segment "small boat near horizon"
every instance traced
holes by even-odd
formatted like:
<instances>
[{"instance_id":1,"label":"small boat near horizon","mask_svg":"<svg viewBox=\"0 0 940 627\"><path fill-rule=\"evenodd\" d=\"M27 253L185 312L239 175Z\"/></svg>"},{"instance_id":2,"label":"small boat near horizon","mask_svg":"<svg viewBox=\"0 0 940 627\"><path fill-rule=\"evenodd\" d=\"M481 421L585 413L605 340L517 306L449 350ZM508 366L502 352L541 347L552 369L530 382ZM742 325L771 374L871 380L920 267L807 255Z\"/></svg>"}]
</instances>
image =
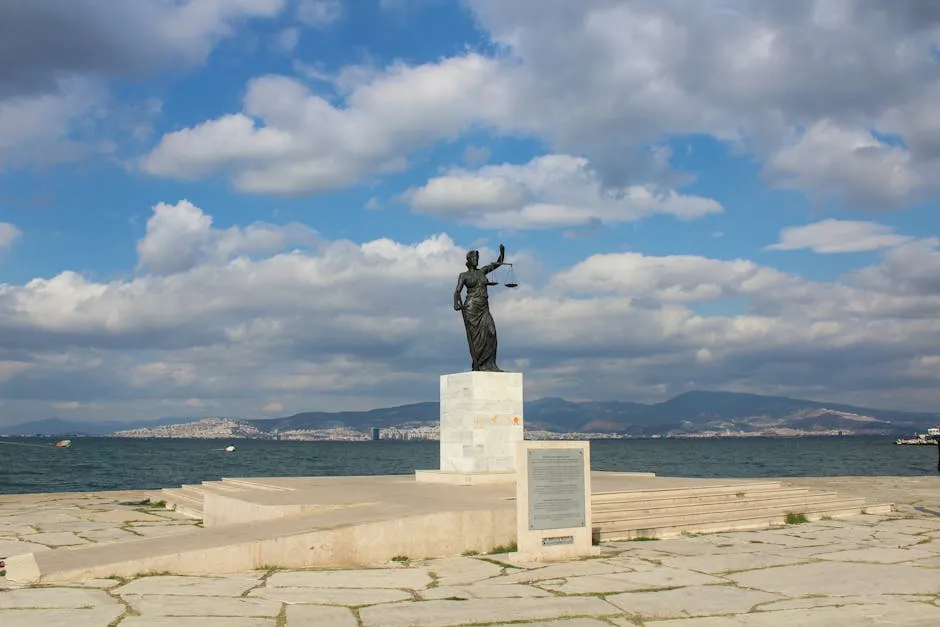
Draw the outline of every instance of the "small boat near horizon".
<instances>
[{"instance_id":1,"label":"small boat near horizon","mask_svg":"<svg viewBox=\"0 0 940 627\"><path fill-rule=\"evenodd\" d=\"M915 434L915 438L898 438L895 442L896 445L937 445L940 440L940 427L933 427L928 429L926 434Z\"/></svg>"},{"instance_id":2,"label":"small boat near horizon","mask_svg":"<svg viewBox=\"0 0 940 627\"><path fill-rule=\"evenodd\" d=\"M56 448L69 448L71 445L71 440L65 439L66 440L61 440L56 442L55 445Z\"/></svg>"}]
</instances>

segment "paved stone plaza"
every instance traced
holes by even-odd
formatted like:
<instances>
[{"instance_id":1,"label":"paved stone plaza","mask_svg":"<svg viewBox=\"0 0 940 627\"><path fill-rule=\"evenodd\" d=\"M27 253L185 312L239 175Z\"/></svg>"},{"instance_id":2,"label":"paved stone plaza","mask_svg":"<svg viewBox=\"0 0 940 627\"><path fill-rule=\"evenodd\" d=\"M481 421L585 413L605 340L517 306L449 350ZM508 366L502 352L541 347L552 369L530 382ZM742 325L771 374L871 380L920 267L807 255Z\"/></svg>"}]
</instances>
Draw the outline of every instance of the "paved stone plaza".
<instances>
[{"instance_id":1,"label":"paved stone plaza","mask_svg":"<svg viewBox=\"0 0 940 627\"><path fill-rule=\"evenodd\" d=\"M519 563L511 553L396 562L379 569L316 571L265 570L207 577L183 577L157 572L131 580L103 579L68 585L13 588L0 577L0 622L4 627L27 626L140 627L154 625L221 627L304 625L350 627L443 626L505 623L567 627L650 625L661 627L892 625L940 625L940 477L802 479L847 491L890 493L899 505L895 514L791 525L770 530L690 536L672 540L608 543L597 558L552 564ZM157 534L180 533L196 522L168 511L145 506L141 492L0 496L0 556Z\"/></svg>"}]
</instances>

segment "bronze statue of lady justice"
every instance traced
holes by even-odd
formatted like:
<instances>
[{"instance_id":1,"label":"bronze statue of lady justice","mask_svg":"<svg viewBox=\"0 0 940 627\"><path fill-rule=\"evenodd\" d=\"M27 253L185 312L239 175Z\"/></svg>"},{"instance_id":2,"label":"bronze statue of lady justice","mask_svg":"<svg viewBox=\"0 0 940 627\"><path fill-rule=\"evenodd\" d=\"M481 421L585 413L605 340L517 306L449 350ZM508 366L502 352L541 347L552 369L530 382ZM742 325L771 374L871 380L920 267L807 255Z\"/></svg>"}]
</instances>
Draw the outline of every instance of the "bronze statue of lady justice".
<instances>
[{"instance_id":1,"label":"bronze statue of lady justice","mask_svg":"<svg viewBox=\"0 0 940 627\"><path fill-rule=\"evenodd\" d=\"M487 275L503 265L513 266L505 262L505 247L500 243L498 260L478 269L479 253L476 249L469 251L466 256L467 271L460 273L454 295L454 309L462 313L471 357L473 371L503 372L496 365L497 345L497 335L494 321L489 309L488 294L488 286L498 284L489 280ZM515 278L505 284L508 287L516 287ZM466 287L466 296L461 303L461 293Z\"/></svg>"}]
</instances>

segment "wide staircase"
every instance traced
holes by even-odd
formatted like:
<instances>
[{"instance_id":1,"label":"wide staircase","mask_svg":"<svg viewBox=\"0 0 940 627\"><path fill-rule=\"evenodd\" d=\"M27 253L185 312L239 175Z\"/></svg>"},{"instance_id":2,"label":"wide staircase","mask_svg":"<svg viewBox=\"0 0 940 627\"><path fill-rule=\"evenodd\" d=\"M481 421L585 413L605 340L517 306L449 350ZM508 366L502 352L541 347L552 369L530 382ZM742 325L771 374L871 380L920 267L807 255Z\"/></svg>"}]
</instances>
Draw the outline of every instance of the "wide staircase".
<instances>
[{"instance_id":1,"label":"wide staircase","mask_svg":"<svg viewBox=\"0 0 940 627\"><path fill-rule=\"evenodd\" d=\"M592 494L592 526L601 541L631 540L647 538L663 539L687 534L759 529L790 523L856 515L863 513L880 514L892 511L892 504L871 504L860 498L846 498L835 493L790 486L778 481L736 483L732 480L722 485L602 492Z\"/></svg>"},{"instance_id":2,"label":"wide staircase","mask_svg":"<svg viewBox=\"0 0 940 627\"><path fill-rule=\"evenodd\" d=\"M851 498L830 492L788 485L780 481L756 481L738 482L730 480L724 483L712 485L670 487L601 492L594 492L592 496L592 526L601 541L629 540L647 538L670 538L686 534L761 529L798 521L845 517L863 513L880 514L892 511L892 504L874 504L861 498ZM178 488L168 488L148 494L152 502L164 501L167 507L194 518L203 518L203 499L207 491L234 494L263 488L256 483L245 480L227 478L220 481L206 481L199 485L185 484Z\"/></svg>"},{"instance_id":3,"label":"wide staircase","mask_svg":"<svg viewBox=\"0 0 940 627\"><path fill-rule=\"evenodd\" d=\"M177 488L165 488L161 490L147 493L151 503L164 502L168 508L190 517L198 519L203 519L203 512L204 496L207 491L233 495L253 490L280 490L278 488L243 479L224 478L219 481L205 481L198 485L194 484L184 484Z\"/></svg>"}]
</instances>

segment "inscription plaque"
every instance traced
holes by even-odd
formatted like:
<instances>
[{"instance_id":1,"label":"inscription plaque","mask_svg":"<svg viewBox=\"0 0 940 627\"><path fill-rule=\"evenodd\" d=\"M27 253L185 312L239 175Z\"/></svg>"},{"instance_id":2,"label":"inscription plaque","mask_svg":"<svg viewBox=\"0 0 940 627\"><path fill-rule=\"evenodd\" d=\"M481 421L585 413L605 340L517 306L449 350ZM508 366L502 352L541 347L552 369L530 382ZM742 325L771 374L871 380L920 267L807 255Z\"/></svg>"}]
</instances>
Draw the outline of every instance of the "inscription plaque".
<instances>
[{"instance_id":1,"label":"inscription plaque","mask_svg":"<svg viewBox=\"0 0 940 627\"><path fill-rule=\"evenodd\" d=\"M543 530L585 527L585 493L584 450L560 449L531 449L527 451L529 522L529 530Z\"/></svg>"},{"instance_id":2,"label":"inscription plaque","mask_svg":"<svg viewBox=\"0 0 940 627\"><path fill-rule=\"evenodd\" d=\"M542 538L542 546L548 546L569 545L574 544L574 540L573 536L569 535L568 536L546 537Z\"/></svg>"}]
</instances>

